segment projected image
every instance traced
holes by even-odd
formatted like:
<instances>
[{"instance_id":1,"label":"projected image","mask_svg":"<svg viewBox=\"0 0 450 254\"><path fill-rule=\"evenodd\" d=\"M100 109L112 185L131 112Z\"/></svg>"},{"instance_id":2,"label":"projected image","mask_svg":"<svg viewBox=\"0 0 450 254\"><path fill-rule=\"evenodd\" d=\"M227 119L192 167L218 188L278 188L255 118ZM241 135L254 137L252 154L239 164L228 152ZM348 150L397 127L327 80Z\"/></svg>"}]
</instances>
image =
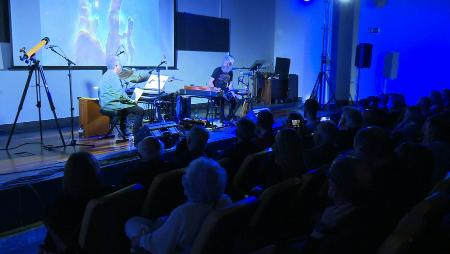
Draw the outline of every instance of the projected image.
<instances>
[{"instance_id":1,"label":"projected image","mask_svg":"<svg viewBox=\"0 0 450 254\"><path fill-rule=\"evenodd\" d=\"M123 65L138 66L156 65L165 56L161 49L161 45L159 18L159 0L148 0L144 1L134 0L80 0L76 1L70 0L63 1L59 0L40 0L41 20L41 34L50 37L50 44L56 44L71 58L75 61L78 66L99 66L104 65L106 56L113 54L119 55ZM52 52L45 52L45 65L61 65L60 58L50 56Z\"/></svg>"},{"instance_id":2,"label":"projected image","mask_svg":"<svg viewBox=\"0 0 450 254\"><path fill-rule=\"evenodd\" d=\"M79 66L105 66L104 58L109 55L118 54L124 66L157 66L163 59L167 59L168 65L173 67L175 62L174 33L175 0L35 0L31 1L17 0L10 0L11 36L13 51L14 66L25 66L25 62L20 60L21 50L24 46L28 51L45 37L50 39L48 45L54 45L59 46L54 48L65 55ZM36 58L45 66L66 66L67 62L61 57L50 50L41 49L36 54Z\"/></svg>"}]
</instances>

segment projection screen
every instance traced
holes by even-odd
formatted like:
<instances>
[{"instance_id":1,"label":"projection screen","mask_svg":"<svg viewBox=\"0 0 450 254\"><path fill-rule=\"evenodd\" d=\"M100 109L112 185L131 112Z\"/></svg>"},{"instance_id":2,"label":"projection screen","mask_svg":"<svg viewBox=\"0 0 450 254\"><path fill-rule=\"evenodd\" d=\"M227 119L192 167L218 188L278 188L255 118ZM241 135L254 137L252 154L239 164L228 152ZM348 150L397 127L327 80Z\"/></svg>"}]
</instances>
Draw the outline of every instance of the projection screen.
<instances>
[{"instance_id":1,"label":"projection screen","mask_svg":"<svg viewBox=\"0 0 450 254\"><path fill-rule=\"evenodd\" d=\"M169 66L174 66L175 62L174 37L174 30L175 0L10 0L11 37L13 50L14 66L23 66L27 64L20 60L20 49L24 47L28 50L34 47L45 37L49 38L49 43L35 54L44 66L66 66L68 62L50 50L49 46L66 56L81 67L94 66L104 66L106 56L113 54L119 54L122 64L126 66L156 66L163 60L167 60Z\"/></svg>"}]
</instances>

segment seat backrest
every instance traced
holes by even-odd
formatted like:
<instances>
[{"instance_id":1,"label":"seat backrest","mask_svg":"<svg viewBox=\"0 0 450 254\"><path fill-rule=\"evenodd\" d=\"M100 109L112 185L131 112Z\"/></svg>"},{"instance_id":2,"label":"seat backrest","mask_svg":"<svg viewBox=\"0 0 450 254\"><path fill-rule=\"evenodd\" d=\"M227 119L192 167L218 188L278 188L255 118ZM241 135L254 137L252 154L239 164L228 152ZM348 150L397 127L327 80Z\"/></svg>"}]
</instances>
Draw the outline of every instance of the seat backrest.
<instances>
[{"instance_id":1,"label":"seat backrest","mask_svg":"<svg viewBox=\"0 0 450 254\"><path fill-rule=\"evenodd\" d=\"M314 170L310 170L301 177L301 182L300 186L293 195L288 208L286 216L284 217L285 223L288 227L287 230L292 233L299 234L306 234L311 231L316 222L314 219L318 213L321 213L328 203L327 186L327 179L325 172L327 166L322 167Z\"/></svg>"},{"instance_id":2,"label":"seat backrest","mask_svg":"<svg viewBox=\"0 0 450 254\"><path fill-rule=\"evenodd\" d=\"M257 207L259 201L254 197L249 197L222 209L213 212L207 216L194 242L191 254L208 254L212 253L216 254L229 253L233 252L234 245L236 238L248 222L251 216Z\"/></svg>"},{"instance_id":3,"label":"seat backrest","mask_svg":"<svg viewBox=\"0 0 450 254\"><path fill-rule=\"evenodd\" d=\"M268 161L272 153L272 149L266 149L266 150L252 154L248 155L239 168L232 182L232 187L237 191L242 193L240 194L245 194L249 192L253 186L260 184L262 180L261 178L262 176L263 164Z\"/></svg>"},{"instance_id":4,"label":"seat backrest","mask_svg":"<svg viewBox=\"0 0 450 254\"><path fill-rule=\"evenodd\" d=\"M184 189L182 183L182 177L186 169L182 168L163 173L156 176L153 180L147 192L142 209L142 216L152 220L156 219L164 215L169 214L172 210L186 201L186 197L184 193Z\"/></svg>"},{"instance_id":5,"label":"seat backrest","mask_svg":"<svg viewBox=\"0 0 450 254\"><path fill-rule=\"evenodd\" d=\"M139 184L134 184L104 196L90 201L86 207L81 227L79 238L79 244L83 253L126 253L129 249L129 241L125 234L124 226L127 219L131 217L139 214L139 208L141 207L143 198L143 186Z\"/></svg>"},{"instance_id":6,"label":"seat backrest","mask_svg":"<svg viewBox=\"0 0 450 254\"><path fill-rule=\"evenodd\" d=\"M450 207L450 196L446 193L435 192L414 207L409 213L404 216L392 234L383 242L378 251L379 254L395 254L418 253L424 253L418 249L419 243L425 239L433 230L437 228L443 217L448 211ZM426 252L431 253L435 253L430 249L435 246L426 246Z\"/></svg>"},{"instance_id":7,"label":"seat backrest","mask_svg":"<svg viewBox=\"0 0 450 254\"><path fill-rule=\"evenodd\" d=\"M279 226L283 220L284 216L289 208L290 202L293 196L300 187L301 183L301 180L297 178L291 178L280 183L272 186L267 189L261 194L260 199L260 203L251 220L249 225L251 227L274 230L275 227Z\"/></svg>"}]
</instances>

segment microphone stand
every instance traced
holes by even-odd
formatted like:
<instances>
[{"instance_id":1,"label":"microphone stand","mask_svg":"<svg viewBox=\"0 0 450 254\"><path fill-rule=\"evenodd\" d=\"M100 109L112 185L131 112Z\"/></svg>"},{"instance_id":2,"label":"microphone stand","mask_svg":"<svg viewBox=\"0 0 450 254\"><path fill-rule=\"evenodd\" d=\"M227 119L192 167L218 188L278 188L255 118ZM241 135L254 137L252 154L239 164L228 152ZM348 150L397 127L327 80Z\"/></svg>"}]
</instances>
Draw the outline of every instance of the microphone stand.
<instances>
[{"instance_id":1,"label":"microphone stand","mask_svg":"<svg viewBox=\"0 0 450 254\"><path fill-rule=\"evenodd\" d=\"M70 110L71 116L70 114L71 124L71 139L70 143L65 145L64 147L69 146L75 147L76 146L80 146L95 147L95 145L85 144L77 144L77 143L74 137L74 114L73 99L72 84L72 80L71 69L72 65L76 65L75 63L65 56L55 50L54 51L54 47L49 47L50 50L55 53L61 57L67 62L68 70L69 89L70 99ZM59 148L57 147L51 147L54 148Z\"/></svg>"}]
</instances>

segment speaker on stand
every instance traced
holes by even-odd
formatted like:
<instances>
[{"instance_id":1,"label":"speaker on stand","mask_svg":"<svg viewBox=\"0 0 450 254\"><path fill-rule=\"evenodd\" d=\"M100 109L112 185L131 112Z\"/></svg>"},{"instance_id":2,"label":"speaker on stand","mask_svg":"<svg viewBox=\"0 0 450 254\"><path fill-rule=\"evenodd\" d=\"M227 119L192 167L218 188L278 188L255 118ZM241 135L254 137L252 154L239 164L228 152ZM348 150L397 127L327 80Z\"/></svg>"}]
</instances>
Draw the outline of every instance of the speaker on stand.
<instances>
[{"instance_id":1,"label":"speaker on stand","mask_svg":"<svg viewBox=\"0 0 450 254\"><path fill-rule=\"evenodd\" d=\"M387 92L387 84L388 80L392 80L396 79L398 75L399 61L399 52L398 52L392 51L394 52L389 52L385 54L384 58L383 75L384 79L383 88L383 93L386 94Z\"/></svg>"},{"instance_id":2,"label":"speaker on stand","mask_svg":"<svg viewBox=\"0 0 450 254\"><path fill-rule=\"evenodd\" d=\"M373 44L367 43L359 43L356 48L355 64L355 68L356 66L358 70L357 77L358 75L357 81L356 92L356 96L355 103L357 104L359 100L360 77L360 70L363 68L370 68L371 65L372 55Z\"/></svg>"}]
</instances>

